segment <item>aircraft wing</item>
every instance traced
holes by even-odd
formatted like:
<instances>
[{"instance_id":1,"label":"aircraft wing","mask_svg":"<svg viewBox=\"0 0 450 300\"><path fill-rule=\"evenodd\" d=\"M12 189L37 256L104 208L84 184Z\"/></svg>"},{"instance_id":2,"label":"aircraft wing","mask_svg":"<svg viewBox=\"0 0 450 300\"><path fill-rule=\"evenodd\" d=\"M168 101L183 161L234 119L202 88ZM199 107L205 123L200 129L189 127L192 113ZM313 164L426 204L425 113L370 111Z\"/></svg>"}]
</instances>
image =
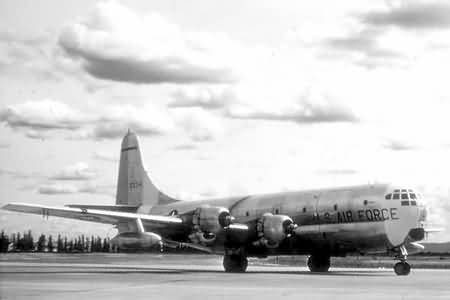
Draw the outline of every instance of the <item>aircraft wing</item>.
<instances>
[{"instance_id":1,"label":"aircraft wing","mask_svg":"<svg viewBox=\"0 0 450 300\"><path fill-rule=\"evenodd\" d=\"M177 217L171 216L151 215L123 212L81 208L57 207L31 204L21 203L11 203L1 207L5 210L35 214L41 215L45 217L52 216L74 219L85 221L107 224L116 224L124 222L134 221L140 219L144 225L160 227L162 226L182 224L183 220Z\"/></svg>"}]
</instances>

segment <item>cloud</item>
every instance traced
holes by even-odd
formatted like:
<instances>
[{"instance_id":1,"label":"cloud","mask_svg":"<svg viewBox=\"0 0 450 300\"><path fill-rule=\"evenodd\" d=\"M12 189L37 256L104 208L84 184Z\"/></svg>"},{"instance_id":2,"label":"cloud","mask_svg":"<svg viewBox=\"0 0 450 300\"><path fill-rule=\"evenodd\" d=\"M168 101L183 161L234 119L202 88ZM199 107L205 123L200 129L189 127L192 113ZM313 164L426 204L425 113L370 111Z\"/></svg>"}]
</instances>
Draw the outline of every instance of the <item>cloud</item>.
<instances>
[{"instance_id":1,"label":"cloud","mask_svg":"<svg viewBox=\"0 0 450 300\"><path fill-rule=\"evenodd\" d=\"M0 142L0 149L6 149L11 147L11 144L10 144L6 142Z\"/></svg>"},{"instance_id":2,"label":"cloud","mask_svg":"<svg viewBox=\"0 0 450 300\"><path fill-rule=\"evenodd\" d=\"M218 109L223 108L237 97L230 88L218 87L185 87L177 90L172 96L174 100L167 105L172 108L189 107L200 107L206 109Z\"/></svg>"},{"instance_id":3,"label":"cloud","mask_svg":"<svg viewBox=\"0 0 450 300\"><path fill-rule=\"evenodd\" d=\"M301 124L322 123L347 122L354 123L359 121L355 114L348 108L334 102L327 98L314 98L307 94L299 98L297 102L284 107L278 107L274 109L266 108L256 108L249 106L241 105L231 106L226 113L226 116L236 119L244 119L293 122Z\"/></svg>"},{"instance_id":4,"label":"cloud","mask_svg":"<svg viewBox=\"0 0 450 300\"><path fill-rule=\"evenodd\" d=\"M92 157L97 160L112 162L118 162L119 160L118 156L114 154L103 152L97 151L93 153Z\"/></svg>"},{"instance_id":5,"label":"cloud","mask_svg":"<svg viewBox=\"0 0 450 300\"><path fill-rule=\"evenodd\" d=\"M50 177L50 179L55 180L89 180L95 177L96 177L97 173L89 167L87 163L81 162L79 162L72 165L66 167L62 170L54 175Z\"/></svg>"},{"instance_id":6,"label":"cloud","mask_svg":"<svg viewBox=\"0 0 450 300\"><path fill-rule=\"evenodd\" d=\"M102 194L102 192L100 192L99 188L93 185L89 185L79 186L71 184L65 184L51 183L53 184L48 184L42 185L37 188L37 192L40 194L50 195L69 194L81 193L98 194Z\"/></svg>"},{"instance_id":7,"label":"cloud","mask_svg":"<svg viewBox=\"0 0 450 300\"><path fill-rule=\"evenodd\" d=\"M404 142L397 140L390 140L386 142L385 142L383 146L384 148L389 149L395 151L415 150L419 148L418 147L412 144Z\"/></svg>"},{"instance_id":8,"label":"cloud","mask_svg":"<svg viewBox=\"0 0 450 300\"><path fill-rule=\"evenodd\" d=\"M359 172L353 169L325 169L323 170L319 170L316 172L320 174L337 175L354 175L358 173Z\"/></svg>"},{"instance_id":9,"label":"cloud","mask_svg":"<svg viewBox=\"0 0 450 300\"><path fill-rule=\"evenodd\" d=\"M361 15L360 18L363 23L374 26L393 26L405 29L418 29L422 30L435 29L441 29L450 28L450 4L446 2L437 2L425 1L421 2L413 1L409 2L405 2L398 6L393 6L382 11L372 11Z\"/></svg>"},{"instance_id":10,"label":"cloud","mask_svg":"<svg viewBox=\"0 0 450 300\"><path fill-rule=\"evenodd\" d=\"M59 38L59 43L69 56L78 61L85 71L96 78L125 82L154 84L159 83L219 83L235 81L235 76L226 58L235 46L225 37L217 35L187 32L155 13L142 16L116 2L110 1L99 3L94 11L85 18L66 27L62 32Z\"/></svg>"},{"instance_id":11,"label":"cloud","mask_svg":"<svg viewBox=\"0 0 450 300\"><path fill-rule=\"evenodd\" d=\"M164 134L174 126L171 118L167 112L160 110L148 105L143 105L138 108L131 105L113 105L107 106L91 107L89 112L78 110L62 102L50 100L44 100L40 101L30 101L20 104L10 105L0 110L0 121L13 129L23 131L28 138L41 139L51 138L54 131L62 131L67 138L76 139L91 139L98 140L119 138L123 136L129 128L134 130L138 134L144 136Z\"/></svg>"},{"instance_id":12,"label":"cloud","mask_svg":"<svg viewBox=\"0 0 450 300\"><path fill-rule=\"evenodd\" d=\"M193 141L200 142L210 141L215 139L220 136L223 132L223 125L220 119L208 112L201 108L195 107L193 108L179 108L172 111L176 124L186 132Z\"/></svg>"},{"instance_id":13,"label":"cloud","mask_svg":"<svg viewBox=\"0 0 450 300\"><path fill-rule=\"evenodd\" d=\"M322 42L322 45L333 50L351 52L357 54L361 54L365 56L364 59L379 60L391 60L404 58L404 55L397 51L393 50L388 47L384 47L380 45L379 38L381 36L381 32L373 30L365 30L354 33L341 37L333 37L326 39Z\"/></svg>"},{"instance_id":14,"label":"cloud","mask_svg":"<svg viewBox=\"0 0 450 300\"><path fill-rule=\"evenodd\" d=\"M80 113L80 112L70 107L64 103L51 100L44 100L40 101L28 101L24 103L15 105L10 105L0 110L0 121L5 123L10 127L14 129L25 129L37 131L42 131L56 129L66 129L71 130L79 128L89 120Z\"/></svg>"},{"instance_id":15,"label":"cloud","mask_svg":"<svg viewBox=\"0 0 450 300\"><path fill-rule=\"evenodd\" d=\"M185 143L187 144L182 144L176 145L170 148L170 150L179 151L195 150L197 149L196 145L189 143Z\"/></svg>"}]
</instances>

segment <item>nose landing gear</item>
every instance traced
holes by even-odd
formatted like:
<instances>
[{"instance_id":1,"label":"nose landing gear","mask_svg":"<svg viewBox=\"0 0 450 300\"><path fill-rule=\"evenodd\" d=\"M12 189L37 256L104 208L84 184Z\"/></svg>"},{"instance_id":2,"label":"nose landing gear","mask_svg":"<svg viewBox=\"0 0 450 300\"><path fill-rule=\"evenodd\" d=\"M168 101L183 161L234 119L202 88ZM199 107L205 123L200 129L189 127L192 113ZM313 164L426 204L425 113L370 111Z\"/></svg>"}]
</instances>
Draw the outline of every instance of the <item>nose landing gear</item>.
<instances>
[{"instance_id":1,"label":"nose landing gear","mask_svg":"<svg viewBox=\"0 0 450 300\"><path fill-rule=\"evenodd\" d=\"M396 263L394 266L394 271L397 275L401 276L405 276L410 274L411 266L406 262L407 256L408 254L406 249L405 246L402 246L399 248L400 252L396 257L396 258L400 259L400 262Z\"/></svg>"}]
</instances>

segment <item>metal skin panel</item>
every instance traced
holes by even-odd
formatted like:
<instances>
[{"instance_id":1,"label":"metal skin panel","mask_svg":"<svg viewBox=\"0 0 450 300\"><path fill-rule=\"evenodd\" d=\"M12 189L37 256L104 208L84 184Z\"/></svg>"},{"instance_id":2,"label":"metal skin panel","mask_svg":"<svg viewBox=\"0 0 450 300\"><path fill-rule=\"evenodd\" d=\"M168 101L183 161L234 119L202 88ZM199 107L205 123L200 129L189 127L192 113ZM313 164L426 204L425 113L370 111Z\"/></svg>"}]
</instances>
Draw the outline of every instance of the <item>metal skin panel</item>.
<instances>
[{"instance_id":1,"label":"metal skin panel","mask_svg":"<svg viewBox=\"0 0 450 300\"><path fill-rule=\"evenodd\" d=\"M151 210L151 214L162 214L166 215L175 210L180 214L189 212L201 205L219 206L228 208L236 223L250 224L268 212L289 215L298 226L295 235L276 249L271 249L265 254L300 253L310 253L316 251L326 251L335 255L344 255L349 252L357 252L361 253L377 251L386 251L403 243L407 237L410 229L419 227L420 208L416 206L401 206L400 201L395 200L385 200L385 195L395 188L386 184L375 184L340 188L315 190L219 199L188 202L179 202L155 207ZM218 252L223 251L223 239L218 238L213 246ZM249 246L249 255L256 254L251 252L253 247Z\"/></svg>"}]
</instances>

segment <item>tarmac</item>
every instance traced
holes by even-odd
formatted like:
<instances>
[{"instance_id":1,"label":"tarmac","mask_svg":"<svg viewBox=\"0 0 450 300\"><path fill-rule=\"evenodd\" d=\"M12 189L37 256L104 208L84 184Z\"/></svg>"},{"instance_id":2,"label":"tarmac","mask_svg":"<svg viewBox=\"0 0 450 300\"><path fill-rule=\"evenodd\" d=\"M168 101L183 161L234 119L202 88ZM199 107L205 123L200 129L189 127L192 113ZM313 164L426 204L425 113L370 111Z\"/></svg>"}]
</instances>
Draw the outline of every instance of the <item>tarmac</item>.
<instances>
[{"instance_id":1,"label":"tarmac","mask_svg":"<svg viewBox=\"0 0 450 300\"><path fill-rule=\"evenodd\" d=\"M246 273L232 274L223 272L221 257L209 255L112 254L9 254L0 256L0 299L7 299L190 299L315 299L450 299L450 270L413 269L409 276L396 276L392 269L331 268L327 274L310 273L304 266L261 265L257 259L251 259Z\"/></svg>"}]
</instances>

